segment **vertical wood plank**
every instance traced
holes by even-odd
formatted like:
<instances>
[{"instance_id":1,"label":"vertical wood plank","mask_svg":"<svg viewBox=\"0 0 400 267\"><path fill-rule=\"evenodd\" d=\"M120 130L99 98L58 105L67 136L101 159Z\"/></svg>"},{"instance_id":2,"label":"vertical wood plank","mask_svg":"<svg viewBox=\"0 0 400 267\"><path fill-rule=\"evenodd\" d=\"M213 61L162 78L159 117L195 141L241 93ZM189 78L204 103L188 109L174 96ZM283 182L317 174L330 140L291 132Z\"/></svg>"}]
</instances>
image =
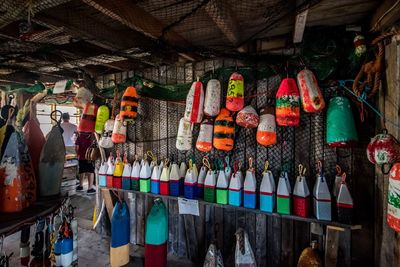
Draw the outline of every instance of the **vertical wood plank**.
<instances>
[{"instance_id":1,"label":"vertical wood plank","mask_svg":"<svg viewBox=\"0 0 400 267\"><path fill-rule=\"evenodd\" d=\"M142 245L144 245L145 225L145 202L144 195L138 194L136 198L137 200L137 244Z\"/></svg>"},{"instance_id":2,"label":"vertical wood plank","mask_svg":"<svg viewBox=\"0 0 400 267\"><path fill-rule=\"evenodd\" d=\"M181 215L184 219L185 232L186 236L186 240L187 258L188 258L193 261L197 261L198 259L198 242L195 229L195 216L191 215Z\"/></svg>"},{"instance_id":3,"label":"vertical wood plank","mask_svg":"<svg viewBox=\"0 0 400 267\"><path fill-rule=\"evenodd\" d=\"M189 215L180 215L179 212L179 206L178 209L178 222L177 235L178 251L177 253L179 257L189 257L189 259L192 259L193 255L193 246L196 244L187 243L189 237L191 239L193 233L195 235L194 229L188 230L192 232L187 232L188 228L195 226L190 223L185 221L187 220L186 216L191 216ZM197 248L197 243L196 246Z\"/></svg>"},{"instance_id":4,"label":"vertical wood plank","mask_svg":"<svg viewBox=\"0 0 400 267\"><path fill-rule=\"evenodd\" d=\"M294 262L293 243L293 220L286 219L282 219L281 228L282 233L281 242L281 259L280 266L291 267L289 266L294 266Z\"/></svg>"},{"instance_id":5,"label":"vertical wood plank","mask_svg":"<svg viewBox=\"0 0 400 267\"><path fill-rule=\"evenodd\" d=\"M277 217L270 217L271 226L270 224L269 226L268 233L268 237L271 237L271 245L267 247L269 247L271 253L270 258L270 264L267 266L282 266L280 265L281 259L281 245L282 241L281 236L281 219Z\"/></svg>"},{"instance_id":6,"label":"vertical wood plank","mask_svg":"<svg viewBox=\"0 0 400 267\"><path fill-rule=\"evenodd\" d=\"M267 265L267 217L266 215L257 213L256 216L256 237L255 254L257 265L258 266L262 267Z\"/></svg>"},{"instance_id":7,"label":"vertical wood plank","mask_svg":"<svg viewBox=\"0 0 400 267\"><path fill-rule=\"evenodd\" d=\"M235 241L236 221L236 217L235 210L233 209L224 209L224 224L223 233L224 243L222 248L222 254L223 254L226 266L233 266L234 264L234 255Z\"/></svg>"},{"instance_id":8,"label":"vertical wood plank","mask_svg":"<svg viewBox=\"0 0 400 267\"><path fill-rule=\"evenodd\" d=\"M214 210L215 225L216 229L215 228L216 234L216 238L218 246L221 248L224 246L224 239L223 235L224 231L224 221L223 212L224 208L219 207L215 207Z\"/></svg>"},{"instance_id":9,"label":"vertical wood plank","mask_svg":"<svg viewBox=\"0 0 400 267\"><path fill-rule=\"evenodd\" d=\"M339 233L337 230L333 229L328 226L327 228L326 235L325 256L325 267L336 267L337 265L338 250L339 242Z\"/></svg>"},{"instance_id":10,"label":"vertical wood plank","mask_svg":"<svg viewBox=\"0 0 400 267\"><path fill-rule=\"evenodd\" d=\"M208 248L210 244L214 239L215 238L214 227L214 207L211 205L207 205L206 203L205 208L205 234L206 242L205 240L206 246L206 248Z\"/></svg>"},{"instance_id":11,"label":"vertical wood plank","mask_svg":"<svg viewBox=\"0 0 400 267\"><path fill-rule=\"evenodd\" d=\"M178 235L178 229L179 223L178 216L179 218L178 212L177 201L172 199L168 199L169 210L169 230L168 247L168 251L174 255L178 255L178 241L177 243Z\"/></svg>"},{"instance_id":12,"label":"vertical wood plank","mask_svg":"<svg viewBox=\"0 0 400 267\"><path fill-rule=\"evenodd\" d=\"M199 204L199 216L195 217L195 223L198 246L198 250L199 258L204 258L207 249L205 245L205 205L203 204Z\"/></svg>"}]
</instances>

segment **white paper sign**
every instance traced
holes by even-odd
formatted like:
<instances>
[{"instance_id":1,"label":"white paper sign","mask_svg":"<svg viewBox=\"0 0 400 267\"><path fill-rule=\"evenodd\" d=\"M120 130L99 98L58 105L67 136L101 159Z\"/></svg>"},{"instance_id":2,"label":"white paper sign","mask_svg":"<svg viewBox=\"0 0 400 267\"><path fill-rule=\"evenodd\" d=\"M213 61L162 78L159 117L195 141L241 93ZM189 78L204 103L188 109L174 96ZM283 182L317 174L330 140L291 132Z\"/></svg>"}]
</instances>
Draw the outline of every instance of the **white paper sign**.
<instances>
[{"instance_id":1,"label":"white paper sign","mask_svg":"<svg viewBox=\"0 0 400 267\"><path fill-rule=\"evenodd\" d=\"M197 200L188 199L184 198L178 198L179 215L180 214L189 214L197 216L199 216L199 204Z\"/></svg>"},{"instance_id":2,"label":"white paper sign","mask_svg":"<svg viewBox=\"0 0 400 267\"><path fill-rule=\"evenodd\" d=\"M56 82L53 89L53 94L57 94L62 93L65 91L68 80L63 80Z\"/></svg>"}]
</instances>

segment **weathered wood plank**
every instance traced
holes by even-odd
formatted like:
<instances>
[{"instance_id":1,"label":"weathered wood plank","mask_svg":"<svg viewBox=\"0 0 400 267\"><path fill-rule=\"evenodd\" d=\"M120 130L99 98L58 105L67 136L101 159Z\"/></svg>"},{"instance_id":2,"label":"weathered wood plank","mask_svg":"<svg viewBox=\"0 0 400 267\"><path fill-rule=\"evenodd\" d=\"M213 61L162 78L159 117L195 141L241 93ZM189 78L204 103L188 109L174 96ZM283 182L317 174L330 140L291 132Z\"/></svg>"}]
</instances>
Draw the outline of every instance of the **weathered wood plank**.
<instances>
[{"instance_id":1,"label":"weathered wood plank","mask_svg":"<svg viewBox=\"0 0 400 267\"><path fill-rule=\"evenodd\" d=\"M199 204L199 216L194 217L195 222L196 236L197 234L198 250L199 258L203 259L205 256L206 251L205 242L205 205L200 203Z\"/></svg>"},{"instance_id":2,"label":"weathered wood plank","mask_svg":"<svg viewBox=\"0 0 400 267\"><path fill-rule=\"evenodd\" d=\"M180 215L184 217L184 221L186 240L187 257L191 260L193 261L197 261L198 259L198 240L196 235L195 226L195 216L191 215Z\"/></svg>"},{"instance_id":3,"label":"weathered wood plank","mask_svg":"<svg viewBox=\"0 0 400 267\"><path fill-rule=\"evenodd\" d=\"M175 255L178 255L178 231L179 221L178 217L179 217L178 211L177 200L168 199L169 211L169 229L168 248L169 252Z\"/></svg>"},{"instance_id":4,"label":"weathered wood plank","mask_svg":"<svg viewBox=\"0 0 400 267\"><path fill-rule=\"evenodd\" d=\"M339 233L336 229L331 229L328 225L326 232L326 236L325 255L325 267L336 267L337 265L338 250L339 242Z\"/></svg>"},{"instance_id":5,"label":"weathered wood plank","mask_svg":"<svg viewBox=\"0 0 400 267\"><path fill-rule=\"evenodd\" d=\"M293 220L283 219L281 225L281 233L282 231L281 240L281 257L280 266L291 267L289 266L294 266L294 262L293 241Z\"/></svg>"},{"instance_id":6,"label":"weathered wood plank","mask_svg":"<svg viewBox=\"0 0 400 267\"><path fill-rule=\"evenodd\" d=\"M206 241L205 239L206 248L208 248L211 242L214 240L215 236L215 232L214 225L215 221L214 216L214 207L211 205L207 205L206 203L205 208L205 235Z\"/></svg>"},{"instance_id":7,"label":"weathered wood plank","mask_svg":"<svg viewBox=\"0 0 400 267\"><path fill-rule=\"evenodd\" d=\"M224 246L224 222L223 211L224 209L220 207L215 207L214 210L215 225L216 237L215 237L217 241L218 246L221 248Z\"/></svg>"},{"instance_id":8,"label":"weathered wood plank","mask_svg":"<svg viewBox=\"0 0 400 267\"><path fill-rule=\"evenodd\" d=\"M267 265L267 216L260 214L256 214L256 240L255 251L254 249L257 265L258 266L262 267Z\"/></svg>"},{"instance_id":9,"label":"weathered wood plank","mask_svg":"<svg viewBox=\"0 0 400 267\"><path fill-rule=\"evenodd\" d=\"M178 208L178 220L177 237L178 249L177 253L179 257L189 257L189 259L193 259L193 254L189 254L194 250L190 250L194 244L186 242L190 239L192 239L193 233L195 236L195 231L193 231L194 227L194 225L190 224L190 222L186 223L187 218L185 217L190 215L180 215L179 212L179 206ZM192 227L191 232L188 233L188 228L189 230L191 226ZM197 248L197 243L196 246Z\"/></svg>"},{"instance_id":10,"label":"weathered wood plank","mask_svg":"<svg viewBox=\"0 0 400 267\"><path fill-rule=\"evenodd\" d=\"M234 264L234 257L235 240L236 222L235 218L236 218L235 210L224 209L224 223L223 234L224 242L222 248L221 246L222 254L223 254L226 266L233 266Z\"/></svg>"},{"instance_id":11,"label":"weathered wood plank","mask_svg":"<svg viewBox=\"0 0 400 267\"><path fill-rule=\"evenodd\" d=\"M281 256L281 221L283 221L279 218L269 218L268 233L268 245L269 250L268 251L270 252L268 256L268 266L280 266Z\"/></svg>"},{"instance_id":12,"label":"weathered wood plank","mask_svg":"<svg viewBox=\"0 0 400 267\"><path fill-rule=\"evenodd\" d=\"M136 197L137 201L137 206L136 204L137 210L137 244L142 245L144 245L145 231L145 196L143 195L138 194Z\"/></svg>"}]
</instances>

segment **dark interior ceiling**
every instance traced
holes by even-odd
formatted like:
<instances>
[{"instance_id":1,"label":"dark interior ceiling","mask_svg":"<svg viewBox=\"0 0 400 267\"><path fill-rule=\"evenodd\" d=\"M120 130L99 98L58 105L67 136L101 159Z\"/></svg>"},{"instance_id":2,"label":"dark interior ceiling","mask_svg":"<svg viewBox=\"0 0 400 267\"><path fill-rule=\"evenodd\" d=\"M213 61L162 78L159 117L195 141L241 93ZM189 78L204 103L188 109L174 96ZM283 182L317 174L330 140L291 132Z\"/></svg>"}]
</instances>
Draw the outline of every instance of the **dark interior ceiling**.
<instances>
[{"instance_id":1,"label":"dark interior ceiling","mask_svg":"<svg viewBox=\"0 0 400 267\"><path fill-rule=\"evenodd\" d=\"M247 0L135 0L46 0L42 1L12 0L3 0L0 4L0 81L16 81L30 83L35 79L46 81L58 80L62 77L76 77L77 69L82 69L95 76L115 72L140 69L152 66L199 60L212 56L245 56L249 54L264 53L256 43L284 40L283 45L291 45L294 31L296 14L308 8L306 27L344 25L367 22L381 4L380 0Z\"/></svg>"}]
</instances>

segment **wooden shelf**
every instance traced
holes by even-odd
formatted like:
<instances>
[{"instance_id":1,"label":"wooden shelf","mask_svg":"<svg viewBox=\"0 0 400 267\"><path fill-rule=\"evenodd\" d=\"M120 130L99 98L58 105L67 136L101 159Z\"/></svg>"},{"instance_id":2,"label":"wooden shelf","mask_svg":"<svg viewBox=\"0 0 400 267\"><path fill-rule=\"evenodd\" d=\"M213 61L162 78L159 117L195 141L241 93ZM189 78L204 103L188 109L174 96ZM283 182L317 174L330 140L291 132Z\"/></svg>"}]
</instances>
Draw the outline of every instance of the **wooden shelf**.
<instances>
[{"instance_id":1,"label":"wooden shelf","mask_svg":"<svg viewBox=\"0 0 400 267\"><path fill-rule=\"evenodd\" d=\"M203 200L195 199L199 201L199 204L206 205L211 205L220 208L237 210L247 212L251 212L259 214L263 214L270 217L275 217L297 221L301 221L311 223L316 223L333 227L337 230L341 231L348 230L358 230L362 228L362 226L358 224L353 225L345 224L339 222L319 220L315 218L305 218L293 215L285 215L277 213L271 213L262 211L258 209L252 209L241 207L220 204L207 202ZM167 196L150 193L146 193L132 190L119 189L115 188L108 188L102 187L103 190L106 189L123 192L136 193L134 194L145 195L150 196L155 198L170 199L177 200L178 197L172 196Z\"/></svg>"}]
</instances>

